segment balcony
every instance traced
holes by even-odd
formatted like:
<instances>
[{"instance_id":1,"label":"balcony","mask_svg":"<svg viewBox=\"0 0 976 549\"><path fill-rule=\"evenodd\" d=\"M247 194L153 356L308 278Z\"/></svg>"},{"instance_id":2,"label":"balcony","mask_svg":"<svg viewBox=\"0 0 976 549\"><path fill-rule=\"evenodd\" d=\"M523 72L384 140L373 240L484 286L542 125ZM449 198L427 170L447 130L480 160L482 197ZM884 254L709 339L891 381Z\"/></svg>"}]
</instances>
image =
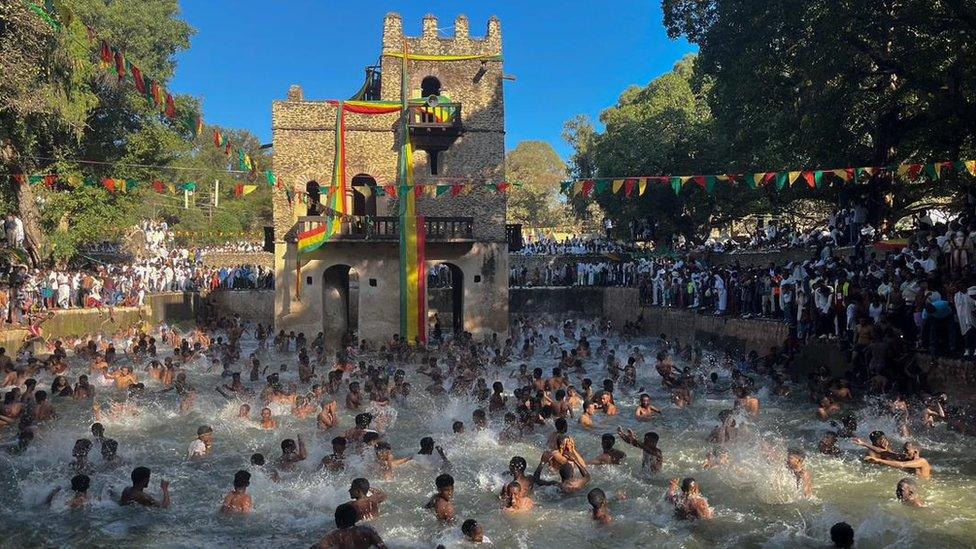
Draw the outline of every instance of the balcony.
<instances>
[{"instance_id":1,"label":"balcony","mask_svg":"<svg viewBox=\"0 0 976 549\"><path fill-rule=\"evenodd\" d=\"M415 148L431 151L446 150L460 136L463 131L460 103L440 103L435 106L431 106L424 104L408 106L408 125L412 141Z\"/></svg>"},{"instance_id":2,"label":"balcony","mask_svg":"<svg viewBox=\"0 0 976 549\"><path fill-rule=\"evenodd\" d=\"M343 242L398 242L400 237L399 218L394 216L346 216L341 223L338 234L333 235L330 241ZM473 242L473 217L425 217L425 227L428 242ZM299 218L298 227L299 232L309 231L329 221L327 216L305 216Z\"/></svg>"}]
</instances>

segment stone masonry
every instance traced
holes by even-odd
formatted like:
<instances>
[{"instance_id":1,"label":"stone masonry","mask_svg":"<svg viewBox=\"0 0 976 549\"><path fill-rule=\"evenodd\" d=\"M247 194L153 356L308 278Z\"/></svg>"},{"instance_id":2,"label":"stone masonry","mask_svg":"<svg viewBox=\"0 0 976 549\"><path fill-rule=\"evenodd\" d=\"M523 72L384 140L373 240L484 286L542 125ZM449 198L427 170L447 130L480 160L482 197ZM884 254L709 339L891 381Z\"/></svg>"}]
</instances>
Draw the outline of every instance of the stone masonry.
<instances>
[{"instance_id":1,"label":"stone masonry","mask_svg":"<svg viewBox=\"0 0 976 549\"><path fill-rule=\"evenodd\" d=\"M360 337L382 339L399 330L397 247L379 243L332 242L302 259L302 300L295 295L297 258L295 243L299 218L306 215L307 207L297 198L310 180L326 186L332 182L338 107L323 100L310 100L298 85L292 85L285 98L272 105L274 168L281 187L273 192L276 282L275 319L278 329L330 332L327 308L322 286L324 271L336 265L354 267L361 281L373 280L374 285L361 286L358 305ZM414 181L419 184L433 183L436 177L474 179L483 187L485 181L502 182L504 175L504 107L502 62L497 60L435 61L407 60L406 65L408 99L420 99L423 78L436 77L442 86L440 96L449 102L461 104L462 134L438 155L438 174L434 177L426 151L416 150L414 156ZM428 266L448 261L462 269L464 293L464 329L477 334L507 331L508 263L505 229L506 198L480 189L460 196L422 197L417 200L418 215L473 218L473 242L428 244ZM396 185L402 136L400 113L369 115L345 113L346 176L348 212L353 208L352 178L359 175L371 176L379 186ZM424 17L422 37L404 37L401 16L391 13L384 20L381 52L438 55L502 55L501 26L497 17L489 20L484 38L471 37L467 17L459 16L454 22L454 37L441 37L435 16ZM381 100L401 102L402 59L383 54L381 62ZM377 197L377 216L396 215L396 199Z\"/></svg>"}]
</instances>

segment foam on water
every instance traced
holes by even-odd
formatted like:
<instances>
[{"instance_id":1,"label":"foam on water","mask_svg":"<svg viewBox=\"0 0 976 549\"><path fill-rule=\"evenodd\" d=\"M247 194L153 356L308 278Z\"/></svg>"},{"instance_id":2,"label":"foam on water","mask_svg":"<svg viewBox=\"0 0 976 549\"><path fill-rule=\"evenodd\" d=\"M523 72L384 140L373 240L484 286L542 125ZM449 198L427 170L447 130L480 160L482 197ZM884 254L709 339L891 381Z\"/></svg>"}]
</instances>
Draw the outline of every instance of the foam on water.
<instances>
[{"instance_id":1,"label":"foam on water","mask_svg":"<svg viewBox=\"0 0 976 549\"><path fill-rule=\"evenodd\" d=\"M334 507L347 500L350 479L362 475L390 496L373 524L391 547L464 546L459 531L461 520L475 518L484 525L488 537L499 547L824 547L830 525L842 520L854 525L859 547L970 546L976 537L976 509L969 496L976 491L976 467L968 452L972 440L940 428L915 432L935 470L933 480L919 482L926 509L908 509L894 501L894 487L902 472L862 463L863 450L843 438L838 444L845 453L837 459L816 454L817 440L831 425L816 420L805 390L797 385L789 398L774 397L765 384L758 393L763 408L759 418L736 417L750 432L731 446L728 467L703 470L708 435L719 411L733 407L730 395L697 393L693 407L675 410L653 367L653 341L627 342L610 339L622 361L635 343L640 345L648 363L638 373L638 383L665 412L647 424L633 418L638 391L624 390L618 397L620 416L596 418L594 428L586 431L570 419L570 431L585 458L599 454L601 434L622 427L659 433L665 460L661 474L642 471L640 451L619 441L616 446L628 455L622 466L592 466L593 484L607 492L615 522L602 528L590 521L584 493L565 498L553 489L537 489L535 510L515 517L502 512L499 497L511 456L522 455L534 471L550 428L541 428L518 443L499 445L500 417L492 417L489 429L474 431L471 416L480 403L469 397L431 397L422 391L427 378L406 367L414 392L406 403L395 401L386 436L398 458L417 453L420 437L431 436L446 450L456 482L457 524L442 526L422 507L432 493L437 472L412 463L396 469L393 482L370 476L371 458L349 457L346 471L337 475L316 471L321 457L331 452L330 439L351 426L355 413L340 407L340 427L320 434L313 416L303 421L290 415L289 405L271 405L280 426L272 432L236 418L240 401L224 399L211 388L225 381L202 360L189 364L189 381L199 390L193 411L180 416L175 393L159 394L160 385L149 380L137 415L104 417L107 436L116 439L126 467L91 474L94 503L85 510L67 512L70 451L76 439L90 436L91 407L74 399L52 398L61 419L42 425L33 446L22 457L0 456L0 535L4 545L134 545L268 547L311 544L331 529ZM280 440L301 434L310 458L276 483L255 469L249 490L255 502L255 514L246 518L218 516L217 510L236 470L248 467L250 454L261 451L270 461L280 454ZM689 523L676 520L663 495L672 477L695 476L717 514L712 521ZM170 479L173 503L169 510L119 508L114 501L137 464L153 470L150 491L157 495L159 480ZM816 496L803 498L783 462L788 447L805 448ZM858 437L880 428L899 446L896 421L870 403L856 411ZM187 462L186 450L199 424L210 424L215 430L215 455L201 461ZM718 371L723 384L730 382L721 357L705 354L700 374ZM261 355L263 363L289 363L283 382L298 381L293 356ZM488 385L499 379L509 395L515 384L509 374L519 361L487 378ZM588 376L600 385L604 360L594 359L587 364ZM553 357L538 356L527 364L549 371L557 363ZM456 419L465 422L467 433L455 436L450 428ZM50 509L42 503L56 486L63 487ZM116 391L100 387L96 399L102 403ZM101 461L96 445L89 456L96 465ZM73 360L75 377L87 366ZM38 386L48 388L51 378L41 375ZM263 405L251 399L252 418ZM245 354L254 348L254 342L245 342Z\"/></svg>"}]
</instances>

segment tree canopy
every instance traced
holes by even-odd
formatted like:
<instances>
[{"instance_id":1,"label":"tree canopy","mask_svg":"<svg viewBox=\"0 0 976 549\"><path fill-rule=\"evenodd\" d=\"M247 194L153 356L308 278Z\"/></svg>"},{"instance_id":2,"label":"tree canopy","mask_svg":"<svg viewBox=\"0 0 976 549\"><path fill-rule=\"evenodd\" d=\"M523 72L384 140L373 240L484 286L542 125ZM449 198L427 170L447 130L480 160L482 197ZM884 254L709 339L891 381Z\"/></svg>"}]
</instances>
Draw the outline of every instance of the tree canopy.
<instances>
[{"instance_id":1,"label":"tree canopy","mask_svg":"<svg viewBox=\"0 0 976 549\"><path fill-rule=\"evenodd\" d=\"M559 185L568 175L567 167L549 143L539 141L525 141L518 144L506 157L506 178L513 186L509 193L507 212L508 222L521 224L526 227L563 227L568 221L568 208L564 201L559 200Z\"/></svg>"},{"instance_id":2,"label":"tree canopy","mask_svg":"<svg viewBox=\"0 0 976 549\"><path fill-rule=\"evenodd\" d=\"M55 13L64 28L55 30L19 1L0 5L0 107L0 169L5 174L54 174L96 179L125 178L146 183L159 180L179 184L192 181L198 183L197 203L208 203L212 181L221 179L223 196L230 198L236 183L253 175L228 173L231 160L214 147L209 127L196 139L182 121L166 118L129 82L120 83L115 73L100 66L95 43L90 42L86 25L121 51L158 84L165 86L176 70L175 54L188 48L194 31L180 16L177 0L139 1L61 0L66 9ZM162 216L179 225L186 219L185 231L206 228L196 220L204 213L182 210L181 198L156 194L147 186L125 194L110 193L100 187L58 192L40 186L18 185L10 177L0 176L4 207L22 215L37 260L51 256L61 261L72 257L80 245L114 235L149 215ZM220 230L234 232L256 228L258 219L268 214L267 191L261 190L232 205L228 199L215 211L208 211L207 220L221 221ZM261 170L270 167L270 159L260 151L258 141L249 133L223 130L233 144L249 152ZM200 112L200 103L195 97L179 95L174 97L178 112Z\"/></svg>"},{"instance_id":3,"label":"tree canopy","mask_svg":"<svg viewBox=\"0 0 976 549\"><path fill-rule=\"evenodd\" d=\"M971 159L976 148L976 5L962 0L885 0L873 3L854 0L805 0L788 4L758 0L663 0L664 24L671 37L684 37L699 47L698 57L684 61L646 87L624 90L617 104L600 115L606 129L602 134L578 119L567 122L567 135L575 150L571 165L579 177L729 173L888 165ZM712 196L689 189L678 199L661 187L642 200L623 202L614 197L597 198L608 214L624 218L651 213L672 230L686 232L749 211L776 211L800 197L826 198L842 205L854 197L866 201L874 222L897 217L916 207L951 198L973 183L968 175L945 174L939 179L907 182L884 171L855 187L779 192L737 190L725 197L721 188Z\"/></svg>"}]
</instances>

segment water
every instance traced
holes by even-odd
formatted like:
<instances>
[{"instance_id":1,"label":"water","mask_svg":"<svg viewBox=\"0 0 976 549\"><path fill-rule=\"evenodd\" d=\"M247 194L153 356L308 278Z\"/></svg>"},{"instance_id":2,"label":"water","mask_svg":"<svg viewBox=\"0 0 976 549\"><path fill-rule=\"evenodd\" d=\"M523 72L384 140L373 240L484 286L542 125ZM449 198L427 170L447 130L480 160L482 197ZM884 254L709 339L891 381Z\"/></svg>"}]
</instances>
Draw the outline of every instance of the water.
<instances>
[{"instance_id":1,"label":"water","mask_svg":"<svg viewBox=\"0 0 976 549\"><path fill-rule=\"evenodd\" d=\"M348 499L349 480L362 475L391 496L371 522L391 547L461 546L460 522L476 517L496 547L825 547L830 526L841 519L855 527L857 547L973 547L976 539L976 506L967 499L976 489L976 462L967 454L973 440L939 427L929 431L915 425L916 437L934 468L932 481L918 481L926 509L907 508L894 499L894 485L904 475L897 470L861 463L862 450L841 439L842 458L830 458L816 454L817 442L828 426L817 421L802 389L796 387L789 398L772 397L761 389L762 414L748 426L753 435L731 447L732 463L725 469L703 470L708 434L719 411L732 407L731 397L698 395L693 406L682 411L672 407L651 364L638 374L638 386L645 386L664 414L645 424L632 419L637 395L618 394L619 417L597 416L595 429L587 431L570 419L570 431L585 459L599 454L599 435L621 425L641 435L651 428L660 434L664 469L657 475L642 472L640 451L618 440L617 447L628 455L624 465L593 467L591 487L601 487L610 497L614 523L600 527L591 522L585 492L565 498L549 487L535 490L536 509L516 517L502 513L497 495L506 481L509 458L524 455L532 472L551 428L538 429L523 442L504 446L497 443L498 421L487 431L471 432L471 414L480 404L465 398L431 397L421 391L427 378L407 372L414 389L386 437L398 458L417 453L421 436L433 436L455 466L457 523L443 527L422 507L434 490L436 472L412 463L397 469L394 481L379 481L358 458L350 461L346 471L336 476L314 471L321 457L331 452L330 439L351 426L353 414L341 409L341 427L320 435L313 416L303 422L288 414L288 406L273 406L280 428L268 432L236 419L239 401L228 402L210 389L223 380L201 360L191 363L188 377L199 393L193 411L180 416L175 393L152 395L161 388L138 368L150 394L137 416L102 420L108 437L117 439L126 467L92 474L92 493L103 498L84 510L68 511L63 493L49 508L42 503L53 487L70 485L68 464L74 439L87 436L92 418L89 406L69 398L52 398L60 418L41 427L32 447L21 457L0 456L0 546L68 545L198 547L202 546L253 547L308 546L333 528L333 508ZM275 484L260 472L253 475L250 488L255 510L250 517L223 517L216 513L237 469L247 468L250 454L261 451L270 460L280 455L280 440L303 434L310 458ZM674 519L671 506L662 498L671 477L695 476L716 513L714 520L689 523ZM149 491L158 496L160 479L171 480L172 508L160 510L117 506L109 493L127 487L129 471L140 464L153 470ZM770 464L759 452L759 437L778 454L795 445L805 449L816 492L812 499L801 498L780 459ZM214 455L202 461L187 462L185 452L199 425L210 424L215 432ZM899 448L894 422L866 407L858 411L859 437L882 428ZM262 357L265 364L290 363L282 381L298 381L292 356L278 358L273 352ZM496 376L510 392L514 385L508 376L517 361ZM453 420L463 420L470 432L458 436L450 433ZM529 363L549 371L556 361L538 356ZM637 340L646 358L653 363L652 340ZM594 359L587 367L597 386L602 378ZM101 388L96 399L104 402L115 390ZM100 461L97 444L89 456L97 465ZM257 417L261 404L252 400L252 417ZM51 377L43 375L39 385L47 390ZM78 361L69 377L82 373ZM614 338L620 356L626 348ZM244 356L255 346L246 342Z\"/></svg>"}]
</instances>

